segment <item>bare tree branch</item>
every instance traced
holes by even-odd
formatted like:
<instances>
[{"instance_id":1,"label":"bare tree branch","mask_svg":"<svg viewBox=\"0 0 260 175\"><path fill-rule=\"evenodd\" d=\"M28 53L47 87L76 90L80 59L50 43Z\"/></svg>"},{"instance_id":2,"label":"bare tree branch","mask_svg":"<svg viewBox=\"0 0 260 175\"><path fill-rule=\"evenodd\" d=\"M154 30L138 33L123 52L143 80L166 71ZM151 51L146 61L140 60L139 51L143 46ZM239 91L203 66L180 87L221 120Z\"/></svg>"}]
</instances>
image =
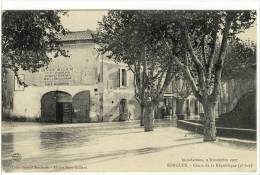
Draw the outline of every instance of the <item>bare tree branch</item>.
<instances>
[{"instance_id":1,"label":"bare tree branch","mask_svg":"<svg viewBox=\"0 0 260 175\"><path fill-rule=\"evenodd\" d=\"M164 71L162 71L160 75L162 76L159 76L157 85L157 89L158 91L161 87L161 83L166 71L165 69Z\"/></svg>"},{"instance_id":2,"label":"bare tree branch","mask_svg":"<svg viewBox=\"0 0 260 175\"><path fill-rule=\"evenodd\" d=\"M194 62L198 75L198 79L200 88L203 94L207 92L205 79L205 75L202 63L201 62L196 56L194 52L194 50L191 44L191 41L189 36L188 31L186 24L182 21L181 23L182 27L183 37L185 44L187 47L187 49L192 59L190 59Z\"/></svg>"},{"instance_id":3,"label":"bare tree branch","mask_svg":"<svg viewBox=\"0 0 260 175\"><path fill-rule=\"evenodd\" d=\"M215 23L215 29L212 34L212 43L209 56L208 61L208 63L206 67L206 75L207 81L210 81L211 77L212 74L211 74L214 62L213 63L213 59L215 54L216 49L217 37L218 29L217 29L219 24L219 20L216 20Z\"/></svg>"},{"instance_id":4,"label":"bare tree branch","mask_svg":"<svg viewBox=\"0 0 260 175\"><path fill-rule=\"evenodd\" d=\"M199 99L200 98L201 98L198 91L198 88L193 77L192 76L189 69L187 65L185 65L174 55L173 54L171 48L163 35L162 34L164 44L165 44L168 51L169 51L170 55L177 64L182 70L188 79L191 83L191 84L194 94L197 94Z\"/></svg>"},{"instance_id":5,"label":"bare tree branch","mask_svg":"<svg viewBox=\"0 0 260 175\"><path fill-rule=\"evenodd\" d=\"M224 28L222 40L220 49L217 62L215 65L214 84L213 90L211 96L212 99L213 97L213 100L216 100L220 92L221 78L221 77L223 66L224 61L227 47L227 44L229 32L231 25L232 20L228 13L226 19L225 27Z\"/></svg>"},{"instance_id":6,"label":"bare tree branch","mask_svg":"<svg viewBox=\"0 0 260 175\"><path fill-rule=\"evenodd\" d=\"M164 80L163 86L162 86L160 90L157 91L157 93L153 99L153 101L157 101L156 100L158 101L160 96L166 89L169 85L170 84L173 77L172 74L173 74L172 71L171 72L173 66L171 65L173 65L172 62L171 63L168 67L165 79Z\"/></svg>"},{"instance_id":7,"label":"bare tree branch","mask_svg":"<svg viewBox=\"0 0 260 175\"><path fill-rule=\"evenodd\" d=\"M205 49L205 41L206 35L203 35L201 48L202 50L202 57L204 64L205 68L207 65L207 63Z\"/></svg>"},{"instance_id":8,"label":"bare tree branch","mask_svg":"<svg viewBox=\"0 0 260 175\"><path fill-rule=\"evenodd\" d=\"M183 40L186 46L186 48L191 57L194 62L199 68L203 68L203 66L199 59L197 57L194 52L194 50L191 44L191 41L189 36L187 27L184 22L181 22L182 27L181 29L183 33L183 39L185 40Z\"/></svg>"}]
</instances>

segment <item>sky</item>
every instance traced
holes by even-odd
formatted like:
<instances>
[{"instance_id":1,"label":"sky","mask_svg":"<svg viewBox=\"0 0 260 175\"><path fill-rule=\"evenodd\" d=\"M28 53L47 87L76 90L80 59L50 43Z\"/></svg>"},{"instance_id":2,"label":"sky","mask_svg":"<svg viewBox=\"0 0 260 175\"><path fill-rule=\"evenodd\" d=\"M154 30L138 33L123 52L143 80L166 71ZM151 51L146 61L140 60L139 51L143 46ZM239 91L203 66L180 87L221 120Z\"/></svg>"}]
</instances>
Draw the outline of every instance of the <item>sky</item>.
<instances>
[{"instance_id":1,"label":"sky","mask_svg":"<svg viewBox=\"0 0 260 175\"><path fill-rule=\"evenodd\" d=\"M92 30L96 30L96 29L98 25L98 21L101 21L103 16L107 14L107 11L100 10L96 11L98 10L79 11L79 10L77 11L69 11L67 15L61 17L61 21L64 27L70 30L71 31L82 31L88 29Z\"/></svg>"},{"instance_id":2,"label":"sky","mask_svg":"<svg viewBox=\"0 0 260 175\"><path fill-rule=\"evenodd\" d=\"M83 11L77 10L79 11L69 11L67 15L61 17L61 21L64 27L70 30L71 31L81 31L89 29L92 30L96 30L96 29L98 25L98 21L101 21L103 16L107 14L107 11L105 10L88 10ZM256 24L253 25L255 26L248 29L248 30L243 33L239 34L239 38L243 40L248 40L255 41L255 43L257 39L256 36L257 29L256 31Z\"/></svg>"}]
</instances>

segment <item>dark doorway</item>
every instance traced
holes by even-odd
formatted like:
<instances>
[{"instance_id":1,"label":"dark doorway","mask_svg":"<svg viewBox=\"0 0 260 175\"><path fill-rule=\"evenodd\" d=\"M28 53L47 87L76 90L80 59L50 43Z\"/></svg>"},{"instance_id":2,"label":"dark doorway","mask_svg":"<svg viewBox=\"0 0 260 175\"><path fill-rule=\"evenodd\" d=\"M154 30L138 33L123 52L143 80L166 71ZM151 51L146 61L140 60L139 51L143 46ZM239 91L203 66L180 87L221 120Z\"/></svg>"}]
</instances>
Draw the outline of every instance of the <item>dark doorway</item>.
<instances>
[{"instance_id":1,"label":"dark doorway","mask_svg":"<svg viewBox=\"0 0 260 175\"><path fill-rule=\"evenodd\" d=\"M162 118L170 118L172 114L172 109L173 105L172 100L173 102L172 97L164 97L164 104L162 110Z\"/></svg>"},{"instance_id":2,"label":"dark doorway","mask_svg":"<svg viewBox=\"0 0 260 175\"><path fill-rule=\"evenodd\" d=\"M51 91L53 92L49 92L43 95L41 101L41 120L47 122L67 123L71 123L72 119L72 99L71 95L65 92L59 91Z\"/></svg>"},{"instance_id":3,"label":"dark doorway","mask_svg":"<svg viewBox=\"0 0 260 175\"><path fill-rule=\"evenodd\" d=\"M120 116L119 121L124 121L128 119L128 113L127 100L126 99L122 99L120 100L119 109L119 114Z\"/></svg>"},{"instance_id":4,"label":"dark doorway","mask_svg":"<svg viewBox=\"0 0 260 175\"><path fill-rule=\"evenodd\" d=\"M186 110L187 116L190 116L190 102L188 98L186 101Z\"/></svg>"},{"instance_id":5,"label":"dark doorway","mask_svg":"<svg viewBox=\"0 0 260 175\"><path fill-rule=\"evenodd\" d=\"M62 102L63 110L62 112L63 122L69 123L72 123L72 109L73 111L72 107L72 103L70 102L64 102L63 104Z\"/></svg>"},{"instance_id":6,"label":"dark doorway","mask_svg":"<svg viewBox=\"0 0 260 175\"><path fill-rule=\"evenodd\" d=\"M63 121L63 103L58 103L60 102L56 103L56 122L58 123L62 123Z\"/></svg>"},{"instance_id":7,"label":"dark doorway","mask_svg":"<svg viewBox=\"0 0 260 175\"><path fill-rule=\"evenodd\" d=\"M199 113L199 108L198 103L199 103L196 99L195 104L195 115L198 115Z\"/></svg>"},{"instance_id":8,"label":"dark doorway","mask_svg":"<svg viewBox=\"0 0 260 175\"><path fill-rule=\"evenodd\" d=\"M71 123L72 121L72 104L69 102L57 102L56 105L56 122L59 123L64 123L62 122Z\"/></svg>"}]
</instances>

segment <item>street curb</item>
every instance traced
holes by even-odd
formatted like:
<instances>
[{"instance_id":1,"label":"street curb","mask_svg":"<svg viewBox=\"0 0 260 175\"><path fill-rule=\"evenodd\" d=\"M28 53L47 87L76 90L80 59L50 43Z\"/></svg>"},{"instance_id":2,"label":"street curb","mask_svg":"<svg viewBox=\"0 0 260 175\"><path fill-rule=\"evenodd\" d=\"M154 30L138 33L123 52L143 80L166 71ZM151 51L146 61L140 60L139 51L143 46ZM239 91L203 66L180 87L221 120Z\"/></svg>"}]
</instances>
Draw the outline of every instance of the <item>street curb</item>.
<instances>
[{"instance_id":1,"label":"street curb","mask_svg":"<svg viewBox=\"0 0 260 175\"><path fill-rule=\"evenodd\" d=\"M217 141L221 141L226 142L237 144L243 144L247 145L256 146L257 142L258 141L247 140L243 139L229 138L221 137L217 137Z\"/></svg>"}]
</instances>

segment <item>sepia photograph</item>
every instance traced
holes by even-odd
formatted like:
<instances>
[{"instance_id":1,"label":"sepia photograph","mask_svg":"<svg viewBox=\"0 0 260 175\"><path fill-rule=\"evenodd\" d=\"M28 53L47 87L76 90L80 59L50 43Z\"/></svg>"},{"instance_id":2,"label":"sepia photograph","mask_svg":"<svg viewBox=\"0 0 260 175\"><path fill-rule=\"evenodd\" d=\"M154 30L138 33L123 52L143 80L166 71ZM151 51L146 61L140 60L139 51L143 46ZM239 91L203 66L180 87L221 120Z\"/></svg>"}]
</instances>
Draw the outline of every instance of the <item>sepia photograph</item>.
<instances>
[{"instance_id":1,"label":"sepia photograph","mask_svg":"<svg viewBox=\"0 0 260 175\"><path fill-rule=\"evenodd\" d=\"M257 173L257 146L257 76L257 10L248 9L190 10L181 9L163 10L122 10L118 9L96 10L64 10L2 10L1 43L2 50L1 59L1 100L2 104L1 119L1 169L2 173L55 172L154 172L211 172L218 173L222 172Z\"/></svg>"}]
</instances>

